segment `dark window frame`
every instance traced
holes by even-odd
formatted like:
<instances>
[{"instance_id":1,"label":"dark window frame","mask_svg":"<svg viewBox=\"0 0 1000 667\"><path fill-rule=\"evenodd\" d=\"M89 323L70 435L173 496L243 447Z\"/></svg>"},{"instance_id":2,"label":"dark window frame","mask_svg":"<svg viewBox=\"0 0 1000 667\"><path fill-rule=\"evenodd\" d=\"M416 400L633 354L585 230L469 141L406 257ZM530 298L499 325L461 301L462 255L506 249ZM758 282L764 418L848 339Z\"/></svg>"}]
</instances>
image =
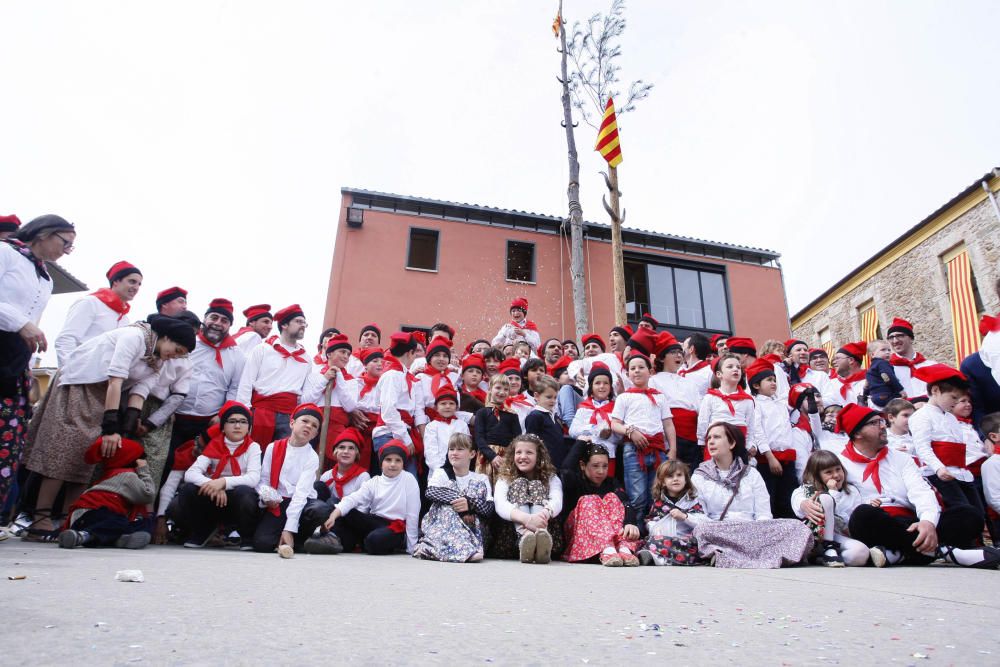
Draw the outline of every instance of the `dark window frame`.
<instances>
[{"instance_id":1,"label":"dark window frame","mask_svg":"<svg viewBox=\"0 0 1000 667\"><path fill-rule=\"evenodd\" d=\"M660 330L717 333L733 335L733 306L727 266L723 264L712 264L639 253L625 252L623 258L625 263L640 264L644 266L653 265L667 267L671 269L686 269L698 272L698 283L702 322L706 322L704 289L700 273L710 273L722 276L722 286L729 329L708 328L707 326L697 327L680 324L677 297L677 277L672 273L674 321L678 324L661 324ZM643 312L650 312L651 303L636 300L636 312L627 315L628 323L636 325ZM649 272L645 270L646 298L650 298ZM626 283L626 290L630 286Z\"/></svg>"},{"instance_id":2,"label":"dark window frame","mask_svg":"<svg viewBox=\"0 0 1000 667\"><path fill-rule=\"evenodd\" d=\"M537 284L537 243L530 241L526 241L519 239L507 239L505 243L505 281L523 284ZM530 279L526 280L511 277L510 254L512 244L517 244L525 246L530 246L531 250L530 266L529 269Z\"/></svg>"},{"instance_id":3,"label":"dark window frame","mask_svg":"<svg viewBox=\"0 0 1000 667\"><path fill-rule=\"evenodd\" d=\"M425 272L438 272L440 263L440 248L441 234L439 229L410 226L408 234L406 258L404 269ZM435 237L435 245L434 268L427 268L410 265L414 232L432 233Z\"/></svg>"}]
</instances>

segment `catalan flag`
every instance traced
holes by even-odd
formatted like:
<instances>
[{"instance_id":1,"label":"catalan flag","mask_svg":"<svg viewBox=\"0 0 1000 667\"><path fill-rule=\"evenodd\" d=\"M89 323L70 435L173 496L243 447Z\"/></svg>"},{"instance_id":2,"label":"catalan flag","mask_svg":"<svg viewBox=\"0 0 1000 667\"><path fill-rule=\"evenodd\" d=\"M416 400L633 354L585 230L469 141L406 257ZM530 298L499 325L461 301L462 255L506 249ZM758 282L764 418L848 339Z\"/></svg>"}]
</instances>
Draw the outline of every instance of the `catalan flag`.
<instances>
[{"instance_id":1,"label":"catalan flag","mask_svg":"<svg viewBox=\"0 0 1000 667\"><path fill-rule=\"evenodd\" d=\"M599 151L610 167L617 167L623 160L620 147L614 104L613 99L609 97L600 127L595 150Z\"/></svg>"},{"instance_id":2,"label":"catalan flag","mask_svg":"<svg viewBox=\"0 0 1000 667\"><path fill-rule=\"evenodd\" d=\"M861 339L866 342L870 342L876 340L878 335L878 321L877 312L874 305L861 313L860 318ZM862 366L868 368L870 360L868 355L865 355Z\"/></svg>"},{"instance_id":3,"label":"catalan flag","mask_svg":"<svg viewBox=\"0 0 1000 667\"><path fill-rule=\"evenodd\" d=\"M980 344L976 307L972 289L971 268L968 252L963 250L947 262L948 286L957 366L969 355L979 350Z\"/></svg>"}]
</instances>

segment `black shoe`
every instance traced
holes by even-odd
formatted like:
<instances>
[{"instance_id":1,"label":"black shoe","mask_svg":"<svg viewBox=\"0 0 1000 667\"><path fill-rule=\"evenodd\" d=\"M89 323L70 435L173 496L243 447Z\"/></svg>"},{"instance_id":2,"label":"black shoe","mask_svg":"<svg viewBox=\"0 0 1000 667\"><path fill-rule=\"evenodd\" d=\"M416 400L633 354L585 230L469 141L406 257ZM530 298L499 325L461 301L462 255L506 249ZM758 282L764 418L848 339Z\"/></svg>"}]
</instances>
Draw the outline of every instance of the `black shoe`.
<instances>
[{"instance_id":1,"label":"black shoe","mask_svg":"<svg viewBox=\"0 0 1000 667\"><path fill-rule=\"evenodd\" d=\"M120 536L115 543L115 548L134 549L139 549L143 548L149 544L151 540L151 534L144 531L139 531L129 534Z\"/></svg>"},{"instance_id":2,"label":"black shoe","mask_svg":"<svg viewBox=\"0 0 1000 667\"><path fill-rule=\"evenodd\" d=\"M78 531L69 529L61 532L58 539L60 548L71 549L84 546L89 538L89 534L85 531Z\"/></svg>"},{"instance_id":3,"label":"black shoe","mask_svg":"<svg viewBox=\"0 0 1000 667\"><path fill-rule=\"evenodd\" d=\"M957 549L955 547L939 545L937 555L940 558L957 565L977 569L997 569L1000 564L1000 549L986 546L975 549L971 549L968 551L981 550L983 554L983 559L976 563L968 565L959 562L954 553Z\"/></svg>"},{"instance_id":4,"label":"black shoe","mask_svg":"<svg viewBox=\"0 0 1000 667\"><path fill-rule=\"evenodd\" d=\"M341 553L343 549L342 543L336 535L331 532L327 532L316 537L310 537L304 542L303 549L307 554L324 555L333 555Z\"/></svg>"},{"instance_id":5,"label":"black shoe","mask_svg":"<svg viewBox=\"0 0 1000 667\"><path fill-rule=\"evenodd\" d=\"M819 562L823 565L829 567L844 567L845 564L841 555L840 544L834 541L824 540L822 544L822 552L819 558Z\"/></svg>"},{"instance_id":6,"label":"black shoe","mask_svg":"<svg viewBox=\"0 0 1000 667\"><path fill-rule=\"evenodd\" d=\"M183 546L187 548L203 548L216 534L216 529L212 529L205 533L196 533L192 532L187 541L185 541Z\"/></svg>"}]
</instances>

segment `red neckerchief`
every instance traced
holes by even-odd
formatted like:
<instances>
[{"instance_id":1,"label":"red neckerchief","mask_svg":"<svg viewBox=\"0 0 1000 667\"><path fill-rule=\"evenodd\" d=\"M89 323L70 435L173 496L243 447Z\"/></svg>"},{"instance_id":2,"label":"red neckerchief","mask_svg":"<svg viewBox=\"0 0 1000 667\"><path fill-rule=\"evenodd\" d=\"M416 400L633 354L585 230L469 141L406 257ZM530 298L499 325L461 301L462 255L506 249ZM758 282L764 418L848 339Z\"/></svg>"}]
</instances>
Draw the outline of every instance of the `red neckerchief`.
<instances>
[{"instance_id":1,"label":"red neckerchief","mask_svg":"<svg viewBox=\"0 0 1000 667\"><path fill-rule=\"evenodd\" d=\"M339 373L344 380L348 381L354 379L350 374L346 372L346 369L339 367L334 367L338 369ZM324 361L320 365L320 369L319 371L321 375L325 375L330 369L330 365Z\"/></svg>"},{"instance_id":2,"label":"red neckerchief","mask_svg":"<svg viewBox=\"0 0 1000 667\"><path fill-rule=\"evenodd\" d=\"M677 373L679 376L683 377L690 373L693 373L702 369L710 365L707 360L702 360L690 368L679 369Z\"/></svg>"},{"instance_id":3,"label":"red neckerchief","mask_svg":"<svg viewBox=\"0 0 1000 667\"><path fill-rule=\"evenodd\" d=\"M641 389L637 387L633 387L626 390L625 393L636 394L641 394L647 396L653 405L657 404L655 396L662 394L657 389L649 388Z\"/></svg>"},{"instance_id":4,"label":"red neckerchief","mask_svg":"<svg viewBox=\"0 0 1000 667\"><path fill-rule=\"evenodd\" d=\"M254 331L253 327L248 326L244 326L238 330L235 334L232 334L233 338L237 338L248 332Z\"/></svg>"},{"instance_id":5,"label":"red neckerchief","mask_svg":"<svg viewBox=\"0 0 1000 667\"><path fill-rule=\"evenodd\" d=\"M726 405L733 417L736 413L733 401L746 400L753 400L752 396L748 394L740 387L734 394L724 394L720 389L714 388L709 389L707 393L721 399Z\"/></svg>"},{"instance_id":6,"label":"red neckerchief","mask_svg":"<svg viewBox=\"0 0 1000 667\"><path fill-rule=\"evenodd\" d=\"M215 351L215 360L220 368L224 368L221 350L237 346L236 341L228 334L217 346L204 336L203 332L199 330L197 334L198 340L203 344L211 348Z\"/></svg>"},{"instance_id":7,"label":"red neckerchief","mask_svg":"<svg viewBox=\"0 0 1000 667\"><path fill-rule=\"evenodd\" d=\"M449 424L459 418L454 415L450 417L444 417L439 413L435 410L432 410L433 414L428 413L431 417L431 421L443 422L441 423Z\"/></svg>"},{"instance_id":8,"label":"red neckerchief","mask_svg":"<svg viewBox=\"0 0 1000 667\"><path fill-rule=\"evenodd\" d=\"M379 377L371 376L365 371L361 376L363 384L360 390L359 398L363 398L378 384Z\"/></svg>"},{"instance_id":9,"label":"red neckerchief","mask_svg":"<svg viewBox=\"0 0 1000 667\"><path fill-rule=\"evenodd\" d=\"M288 445L288 438L283 438L272 443L272 458L269 482L271 487L278 493L278 489L281 469L283 465ZM275 516L280 516L280 505L267 510Z\"/></svg>"},{"instance_id":10,"label":"red neckerchief","mask_svg":"<svg viewBox=\"0 0 1000 667\"><path fill-rule=\"evenodd\" d=\"M212 480L217 479L221 476L227 465L231 465L233 477L243 474L237 458L245 454L252 442L249 434L242 442L232 453L226 445L224 436L221 434L211 439L201 455L218 460L211 475Z\"/></svg>"},{"instance_id":11,"label":"red neckerchief","mask_svg":"<svg viewBox=\"0 0 1000 667\"><path fill-rule=\"evenodd\" d=\"M109 288L101 288L90 294L109 308L118 314L118 322L130 311L130 305L123 300Z\"/></svg>"},{"instance_id":12,"label":"red neckerchief","mask_svg":"<svg viewBox=\"0 0 1000 667\"><path fill-rule=\"evenodd\" d=\"M926 358L920 353L916 353L915 357L911 360L904 358L895 353L893 353L890 358L890 364L894 366L907 366L912 370L919 364L926 362Z\"/></svg>"},{"instance_id":13,"label":"red neckerchief","mask_svg":"<svg viewBox=\"0 0 1000 667\"><path fill-rule=\"evenodd\" d=\"M505 408L510 409L514 406L532 406L531 402L527 400L525 395L522 391L521 393L508 397L504 403Z\"/></svg>"},{"instance_id":14,"label":"red neckerchief","mask_svg":"<svg viewBox=\"0 0 1000 667\"><path fill-rule=\"evenodd\" d=\"M523 324L513 320L509 323L516 328L527 329L527 330L536 331L538 330L537 325L532 321L525 319Z\"/></svg>"},{"instance_id":15,"label":"red neckerchief","mask_svg":"<svg viewBox=\"0 0 1000 667\"><path fill-rule=\"evenodd\" d=\"M264 341L269 345L283 358L291 358L300 363L308 363L308 361L305 357L306 352L305 349L300 347L293 352L289 352L278 340L278 335L273 335Z\"/></svg>"},{"instance_id":16,"label":"red neckerchief","mask_svg":"<svg viewBox=\"0 0 1000 667\"><path fill-rule=\"evenodd\" d=\"M610 424L610 416L614 406L614 400L609 400L604 406L596 406L592 398L587 398L578 405L578 409L581 408L590 409L592 412L589 422L592 425L596 425L599 417Z\"/></svg>"},{"instance_id":17,"label":"red neckerchief","mask_svg":"<svg viewBox=\"0 0 1000 667\"><path fill-rule=\"evenodd\" d=\"M464 394L471 396L476 399L480 402L485 404L487 401L487 396L486 391L478 387L470 392L467 386L463 384L460 391Z\"/></svg>"},{"instance_id":18,"label":"red neckerchief","mask_svg":"<svg viewBox=\"0 0 1000 667\"><path fill-rule=\"evenodd\" d=\"M326 363L325 357L317 353L314 357L313 361L316 365L321 366L325 365Z\"/></svg>"},{"instance_id":19,"label":"red neckerchief","mask_svg":"<svg viewBox=\"0 0 1000 667\"><path fill-rule=\"evenodd\" d=\"M325 483L329 488L332 484L335 488L337 497L342 499L344 496L344 487L347 483L356 478L361 474L366 472L366 468L355 463L350 467L346 473L342 476L338 474L339 465L335 466L331 470L331 478Z\"/></svg>"},{"instance_id":20,"label":"red neckerchief","mask_svg":"<svg viewBox=\"0 0 1000 667\"><path fill-rule=\"evenodd\" d=\"M870 476L878 492L882 493L882 487L879 472L880 462L888 456L889 448L884 446L873 459L858 453L852 444L854 443L849 441L842 453L847 459L853 462L865 465L862 481L866 481Z\"/></svg>"},{"instance_id":21,"label":"red neckerchief","mask_svg":"<svg viewBox=\"0 0 1000 667\"><path fill-rule=\"evenodd\" d=\"M383 374L389 370L397 370L404 374L406 381L408 393L412 394L412 387L416 379L414 375L409 370L404 368L401 362L396 358L390 355L386 355L383 359Z\"/></svg>"},{"instance_id":22,"label":"red neckerchief","mask_svg":"<svg viewBox=\"0 0 1000 667\"><path fill-rule=\"evenodd\" d=\"M842 378L838 375L834 377L841 382L840 393L842 398L846 399L851 385L855 382L865 379L866 374L866 370L860 370L846 378Z\"/></svg>"},{"instance_id":23,"label":"red neckerchief","mask_svg":"<svg viewBox=\"0 0 1000 667\"><path fill-rule=\"evenodd\" d=\"M959 422L972 425L973 421L970 417L962 417L955 415L956 418Z\"/></svg>"},{"instance_id":24,"label":"red neckerchief","mask_svg":"<svg viewBox=\"0 0 1000 667\"><path fill-rule=\"evenodd\" d=\"M808 413L802 410L799 410L799 416L794 426L794 427L802 430L807 433L812 434L812 428Z\"/></svg>"}]
</instances>

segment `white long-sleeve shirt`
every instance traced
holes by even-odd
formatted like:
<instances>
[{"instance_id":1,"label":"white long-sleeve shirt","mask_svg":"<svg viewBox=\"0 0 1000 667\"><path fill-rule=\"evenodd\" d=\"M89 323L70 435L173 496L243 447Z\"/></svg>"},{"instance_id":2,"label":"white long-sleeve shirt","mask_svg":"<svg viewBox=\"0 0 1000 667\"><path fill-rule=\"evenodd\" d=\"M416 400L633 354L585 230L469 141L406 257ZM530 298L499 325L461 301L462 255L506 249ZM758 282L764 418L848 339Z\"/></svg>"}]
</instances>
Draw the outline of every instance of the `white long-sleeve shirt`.
<instances>
[{"instance_id":1,"label":"white long-sleeve shirt","mask_svg":"<svg viewBox=\"0 0 1000 667\"><path fill-rule=\"evenodd\" d=\"M928 395L926 383L922 380L913 377L910 367L904 365L898 366L894 365L893 369L898 380L906 393L906 396L911 400L915 398ZM927 359L915 366L919 368L937 363L931 359ZM898 356L894 352L889 362L891 363L892 358Z\"/></svg>"},{"instance_id":2,"label":"white long-sleeve shirt","mask_svg":"<svg viewBox=\"0 0 1000 667\"><path fill-rule=\"evenodd\" d=\"M996 512L1000 512L1000 455L994 454L989 457L983 464L981 468L981 473L985 498L988 506Z\"/></svg>"},{"instance_id":3,"label":"white long-sleeve shirt","mask_svg":"<svg viewBox=\"0 0 1000 667\"><path fill-rule=\"evenodd\" d=\"M449 423L432 419L425 427L423 435L424 451L424 458L430 472L442 467L447 460L448 444L452 435L456 433L470 435L469 425L461 418L457 416Z\"/></svg>"},{"instance_id":4,"label":"white long-sleeve shirt","mask_svg":"<svg viewBox=\"0 0 1000 667\"><path fill-rule=\"evenodd\" d=\"M427 418L424 411L420 382L414 378L412 389L408 390L405 373L394 368L383 372L374 391L378 392L378 399L383 423L373 429L373 438L388 434L410 446L412 441L407 424L403 421L400 411L407 411L413 418L415 427L427 423Z\"/></svg>"},{"instance_id":5,"label":"white long-sleeve shirt","mask_svg":"<svg viewBox=\"0 0 1000 667\"><path fill-rule=\"evenodd\" d=\"M52 293L53 281L44 279L38 275L34 263L19 253L9 243L0 243L0 331L17 332L28 323L38 324L45 307Z\"/></svg>"},{"instance_id":6,"label":"white long-sleeve shirt","mask_svg":"<svg viewBox=\"0 0 1000 667\"><path fill-rule=\"evenodd\" d=\"M725 517L725 521L751 521L772 519L769 494L762 478L755 468L748 467L740 484L738 492L730 505ZM711 520L718 520L733 494L731 490L699 474L694 474L692 479L707 515Z\"/></svg>"},{"instance_id":7,"label":"white long-sleeve shirt","mask_svg":"<svg viewBox=\"0 0 1000 667\"><path fill-rule=\"evenodd\" d=\"M241 475L235 475L230 461L219 476L225 480L227 492L239 486L247 486L255 488L259 485L261 468L260 444L253 442L243 454L236 458L241 471ZM184 474L184 481L200 486L212 480L211 475L220 461L201 454ZM224 442L231 455L243 443L232 442L225 438Z\"/></svg>"},{"instance_id":8,"label":"white long-sleeve shirt","mask_svg":"<svg viewBox=\"0 0 1000 667\"><path fill-rule=\"evenodd\" d=\"M732 401L734 407L735 415L730 412L726 403L720 397L707 393L702 400L699 410L697 426L697 432L698 444L704 446L706 436L709 426L719 420L747 428L746 441L747 448L756 447L758 452L767 451L767 444L762 442L760 417L754 401L745 399Z\"/></svg>"},{"instance_id":9,"label":"white long-sleeve shirt","mask_svg":"<svg viewBox=\"0 0 1000 667\"><path fill-rule=\"evenodd\" d=\"M288 392L301 396L307 378L314 366L306 354L301 356L302 361L280 355L270 344L262 344L254 347L246 361L237 394L237 400L245 405L250 405L253 391L265 396ZM297 351L301 346L290 348L282 346L291 353ZM280 340L275 343L281 345Z\"/></svg>"},{"instance_id":10,"label":"white long-sleeve shirt","mask_svg":"<svg viewBox=\"0 0 1000 667\"><path fill-rule=\"evenodd\" d=\"M185 471L181 470L171 470L159 492L159 498L157 510L157 517L165 516L167 510L171 502L175 496L180 485L184 481Z\"/></svg>"},{"instance_id":11,"label":"white long-sleeve shirt","mask_svg":"<svg viewBox=\"0 0 1000 667\"><path fill-rule=\"evenodd\" d=\"M234 337L237 343L237 348L243 353L244 357L248 357L250 354L263 340L255 331L251 330Z\"/></svg>"},{"instance_id":12,"label":"white long-sleeve shirt","mask_svg":"<svg viewBox=\"0 0 1000 667\"><path fill-rule=\"evenodd\" d=\"M330 397L330 407L341 407L345 412L352 412L357 408L358 394L358 380L352 377L348 379L341 371L333 385ZM325 391L329 382L318 366L314 366L312 372L308 375L302 392L301 401L305 403L314 403L322 407L326 404Z\"/></svg>"},{"instance_id":13,"label":"white long-sleeve shirt","mask_svg":"<svg viewBox=\"0 0 1000 667\"><path fill-rule=\"evenodd\" d=\"M690 370L702 362L699 362L693 366L687 367L678 373L694 385L699 395L699 404L701 398L705 395L710 387L712 378L715 375L710 363L695 370Z\"/></svg>"},{"instance_id":14,"label":"white long-sleeve shirt","mask_svg":"<svg viewBox=\"0 0 1000 667\"><path fill-rule=\"evenodd\" d=\"M416 376L420 382L423 405L426 408L434 408L435 404L435 400L433 386L434 381L437 377L437 374L420 373ZM452 387L457 387L460 377L458 373L452 372L446 372L446 375ZM418 358L411 367L411 372L418 372L415 367L420 360Z\"/></svg>"},{"instance_id":15,"label":"white long-sleeve shirt","mask_svg":"<svg viewBox=\"0 0 1000 667\"><path fill-rule=\"evenodd\" d=\"M307 501L318 497L313 485L316 479L316 472L319 466L319 460L314 450L307 443L302 446L292 446L290 442L287 447L276 490L282 497L292 499L286 509L286 522L284 530L294 533L298 532L300 515ZM257 487L259 492L262 485L270 486L273 448L273 443L267 447L260 470L260 481Z\"/></svg>"},{"instance_id":16,"label":"white long-sleeve shirt","mask_svg":"<svg viewBox=\"0 0 1000 667\"><path fill-rule=\"evenodd\" d=\"M957 443L965 449L964 463L968 464L982 456L981 452L970 452L965 443L960 423L954 415L929 402L921 409L913 413L909 420L909 426L917 456L935 475L944 465L934 451L931 443L935 441ZM962 467L950 466L946 469L959 480L971 482L973 478L971 473Z\"/></svg>"},{"instance_id":17,"label":"white long-sleeve shirt","mask_svg":"<svg viewBox=\"0 0 1000 667\"><path fill-rule=\"evenodd\" d=\"M220 350L223 361L221 368L216 361L214 349L198 341L189 356L191 373L187 394L177 411L181 414L204 417L215 415L227 400L236 400L240 381L246 360L238 345Z\"/></svg>"},{"instance_id":18,"label":"white long-sleeve shirt","mask_svg":"<svg viewBox=\"0 0 1000 667\"><path fill-rule=\"evenodd\" d=\"M850 403L857 403L859 398L864 392L867 383L865 378L849 383L844 382L844 379L839 376L833 376L833 378L827 378L824 389L821 394L824 406L831 405L846 405ZM841 392L841 388L847 386L846 397Z\"/></svg>"},{"instance_id":19,"label":"white long-sleeve shirt","mask_svg":"<svg viewBox=\"0 0 1000 667\"><path fill-rule=\"evenodd\" d=\"M649 381L649 386L661 392L667 397L668 405L671 409L683 409L696 412L699 408L703 394L700 393L696 380L683 377L676 373L661 372L652 376Z\"/></svg>"},{"instance_id":20,"label":"white long-sleeve shirt","mask_svg":"<svg viewBox=\"0 0 1000 667\"><path fill-rule=\"evenodd\" d=\"M367 472L362 472L356 477L347 482L343 486L343 493L344 497L358 490L366 482L371 479L371 475ZM339 499L337 495L336 487L331 481L334 472L337 468L336 463L333 468L324 472L320 477L319 481L328 486L333 497Z\"/></svg>"},{"instance_id":21,"label":"white long-sleeve shirt","mask_svg":"<svg viewBox=\"0 0 1000 667\"><path fill-rule=\"evenodd\" d=\"M526 511L524 506L513 504L508 498L510 483L503 479L498 478L495 485L494 494L495 510L498 516L507 521L513 521L510 514L515 510ZM563 502L563 490L561 480L556 474L549 478L548 485L548 498L543 504L544 508L549 510L551 516L558 516L562 510Z\"/></svg>"},{"instance_id":22,"label":"white long-sleeve shirt","mask_svg":"<svg viewBox=\"0 0 1000 667\"><path fill-rule=\"evenodd\" d=\"M93 295L87 295L70 306L61 331L54 342L58 363L61 368L67 363L71 354L84 343L106 332L129 325L130 321L127 315L120 315Z\"/></svg>"},{"instance_id":23,"label":"white long-sleeve shirt","mask_svg":"<svg viewBox=\"0 0 1000 667\"><path fill-rule=\"evenodd\" d=\"M527 320L525 320L516 328L521 328L524 332L523 336L519 335L515 333L515 325L509 322L501 326L497 334L492 341L492 345L501 348L508 344L513 344L522 340L528 343L533 351L537 351L541 342L539 331L527 328Z\"/></svg>"},{"instance_id":24,"label":"white long-sleeve shirt","mask_svg":"<svg viewBox=\"0 0 1000 667\"><path fill-rule=\"evenodd\" d=\"M61 369L59 380L62 385L76 385L91 384L106 381L110 378L122 378L127 389L143 382L144 386L140 391L148 392L158 377L158 370L154 370L143 360L146 350L145 333L140 327L122 327L105 333L91 339L72 352Z\"/></svg>"},{"instance_id":25,"label":"white long-sleeve shirt","mask_svg":"<svg viewBox=\"0 0 1000 667\"><path fill-rule=\"evenodd\" d=\"M754 398L755 408L761 424L761 430L758 442L763 446L758 449L762 453L769 450L784 451L793 448L792 430L789 411L787 405L787 400L782 400L776 395L768 397L758 393Z\"/></svg>"},{"instance_id":26,"label":"white long-sleeve shirt","mask_svg":"<svg viewBox=\"0 0 1000 667\"><path fill-rule=\"evenodd\" d=\"M355 509L391 520L404 520L406 525L406 553L412 553L419 535L420 490L416 479L410 472L402 471L395 477L389 478L384 475L377 475L362 484L358 490L348 495L336 505L343 516Z\"/></svg>"},{"instance_id":27,"label":"white long-sleeve shirt","mask_svg":"<svg viewBox=\"0 0 1000 667\"><path fill-rule=\"evenodd\" d=\"M901 452L890 449L886 457L879 463L879 475L882 488L881 492L876 488L873 475L866 480L862 479L868 463L855 463L843 455L843 451L838 453L847 476L847 482L860 489L863 503L879 497L882 501L882 507L891 506L902 507L915 512L920 520L926 520L936 525L940 516L940 510L935 493L919 472L911 457Z\"/></svg>"},{"instance_id":28,"label":"white long-sleeve shirt","mask_svg":"<svg viewBox=\"0 0 1000 667\"><path fill-rule=\"evenodd\" d=\"M834 510L836 521L838 527L847 525L854 510L859 506L867 502L863 497L860 490L846 483L844 489L824 491L832 497L835 503ZM802 502L807 499L805 487L800 485L793 493L791 497L791 503L794 514L801 519L806 517L800 506Z\"/></svg>"},{"instance_id":29,"label":"white long-sleeve shirt","mask_svg":"<svg viewBox=\"0 0 1000 667\"><path fill-rule=\"evenodd\" d=\"M617 445L621 440L621 436L612 431L606 438L600 436L601 430L610 430L610 415L606 418L598 416L596 423L590 423L595 411L584 403L580 403L568 430L569 436L574 439L589 438L591 442L602 445L608 453L609 459L614 459ZM603 401L593 400L593 404L597 407L605 407L610 401Z\"/></svg>"}]
</instances>

